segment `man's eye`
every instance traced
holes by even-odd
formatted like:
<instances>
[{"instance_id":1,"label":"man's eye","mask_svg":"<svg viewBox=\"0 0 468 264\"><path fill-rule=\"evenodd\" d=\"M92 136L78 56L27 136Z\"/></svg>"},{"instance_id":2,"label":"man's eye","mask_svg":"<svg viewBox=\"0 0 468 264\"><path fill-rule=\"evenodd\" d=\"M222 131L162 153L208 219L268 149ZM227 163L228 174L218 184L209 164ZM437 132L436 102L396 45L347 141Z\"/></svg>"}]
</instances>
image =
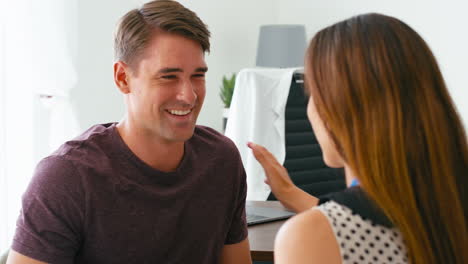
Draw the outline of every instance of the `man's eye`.
<instances>
[{"instance_id":1,"label":"man's eye","mask_svg":"<svg viewBox=\"0 0 468 264\"><path fill-rule=\"evenodd\" d=\"M194 74L193 77L199 78L203 78L206 76L203 74Z\"/></svg>"},{"instance_id":2,"label":"man's eye","mask_svg":"<svg viewBox=\"0 0 468 264\"><path fill-rule=\"evenodd\" d=\"M160 78L167 79L174 79L178 77L175 75L165 75Z\"/></svg>"}]
</instances>

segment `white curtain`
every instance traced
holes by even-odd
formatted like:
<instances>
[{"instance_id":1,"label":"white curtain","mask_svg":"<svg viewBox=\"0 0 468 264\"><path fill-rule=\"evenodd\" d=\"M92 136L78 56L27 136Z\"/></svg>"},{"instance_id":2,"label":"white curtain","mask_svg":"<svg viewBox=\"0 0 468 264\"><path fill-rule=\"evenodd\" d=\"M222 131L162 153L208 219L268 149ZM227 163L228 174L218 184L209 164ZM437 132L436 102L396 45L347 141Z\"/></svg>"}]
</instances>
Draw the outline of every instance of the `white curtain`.
<instances>
[{"instance_id":1,"label":"white curtain","mask_svg":"<svg viewBox=\"0 0 468 264\"><path fill-rule=\"evenodd\" d=\"M11 1L1 0L0 9L0 131L0 252L10 246L20 208L21 196L28 184L36 164L40 158L49 153L65 140L75 136L79 129L69 99L69 93L76 83L76 75L72 61L74 55L71 45L76 33L76 0L29 0Z\"/></svg>"}]
</instances>

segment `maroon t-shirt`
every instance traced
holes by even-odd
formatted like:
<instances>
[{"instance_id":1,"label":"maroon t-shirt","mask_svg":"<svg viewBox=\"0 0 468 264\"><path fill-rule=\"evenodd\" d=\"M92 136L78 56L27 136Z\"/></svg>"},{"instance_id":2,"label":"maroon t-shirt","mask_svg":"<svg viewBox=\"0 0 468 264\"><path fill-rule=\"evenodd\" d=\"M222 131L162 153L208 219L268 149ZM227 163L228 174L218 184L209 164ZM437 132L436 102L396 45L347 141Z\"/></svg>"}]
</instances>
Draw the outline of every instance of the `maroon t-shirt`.
<instances>
[{"instance_id":1,"label":"maroon t-shirt","mask_svg":"<svg viewBox=\"0 0 468 264\"><path fill-rule=\"evenodd\" d=\"M52 263L218 263L222 247L226 244L239 243L248 236L245 218L246 177L238 151L230 140L210 128L197 126L193 137L185 143L184 157L176 171L165 173L154 169L135 156L122 140L114 124L95 125L75 140L66 143L50 156L39 163L34 176L23 198L22 210L17 223L17 228L12 248L22 254L41 261Z\"/></svg>"}]
</instances>

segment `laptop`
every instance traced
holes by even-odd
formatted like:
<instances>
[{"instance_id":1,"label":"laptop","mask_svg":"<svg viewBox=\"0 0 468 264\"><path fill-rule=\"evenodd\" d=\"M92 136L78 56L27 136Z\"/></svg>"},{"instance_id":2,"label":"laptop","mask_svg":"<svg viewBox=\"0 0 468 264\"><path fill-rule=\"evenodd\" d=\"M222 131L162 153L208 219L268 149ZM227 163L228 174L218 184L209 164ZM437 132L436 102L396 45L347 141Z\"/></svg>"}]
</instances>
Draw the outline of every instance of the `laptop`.
<instances>
[{"instance_id":1,"label":"laptop","mask_svg":"<svg viewBox=\"0 0 468 264\"><path fill-rule=\"evenodd\" d=\"M248 226L257 224L270 222L289 218L295 214L294 212L288 211L284 209L271 207L263 207L259 205L246 205L246 210L247 224Z\"/></svg>"}]
</instances>

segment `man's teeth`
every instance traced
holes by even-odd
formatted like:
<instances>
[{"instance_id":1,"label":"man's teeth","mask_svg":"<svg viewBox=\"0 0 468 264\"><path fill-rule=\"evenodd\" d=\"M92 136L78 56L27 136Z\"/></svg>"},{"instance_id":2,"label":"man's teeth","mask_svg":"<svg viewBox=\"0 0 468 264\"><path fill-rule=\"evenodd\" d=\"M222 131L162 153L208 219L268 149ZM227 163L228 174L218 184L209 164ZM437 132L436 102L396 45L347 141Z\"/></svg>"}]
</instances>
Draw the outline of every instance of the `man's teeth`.
<instances>
[{"instance_id":1,"label":"man's teeth","mask_svg":"<svg viewBox=\"0 0 468 264\"><path fill-rule=\"evenodd\" d=\"M183 110L169 110L170 113L174 115L178 115L181 116L189 114L192 111L190 110L181 111Z\"/></svg>"}]
</instances>

